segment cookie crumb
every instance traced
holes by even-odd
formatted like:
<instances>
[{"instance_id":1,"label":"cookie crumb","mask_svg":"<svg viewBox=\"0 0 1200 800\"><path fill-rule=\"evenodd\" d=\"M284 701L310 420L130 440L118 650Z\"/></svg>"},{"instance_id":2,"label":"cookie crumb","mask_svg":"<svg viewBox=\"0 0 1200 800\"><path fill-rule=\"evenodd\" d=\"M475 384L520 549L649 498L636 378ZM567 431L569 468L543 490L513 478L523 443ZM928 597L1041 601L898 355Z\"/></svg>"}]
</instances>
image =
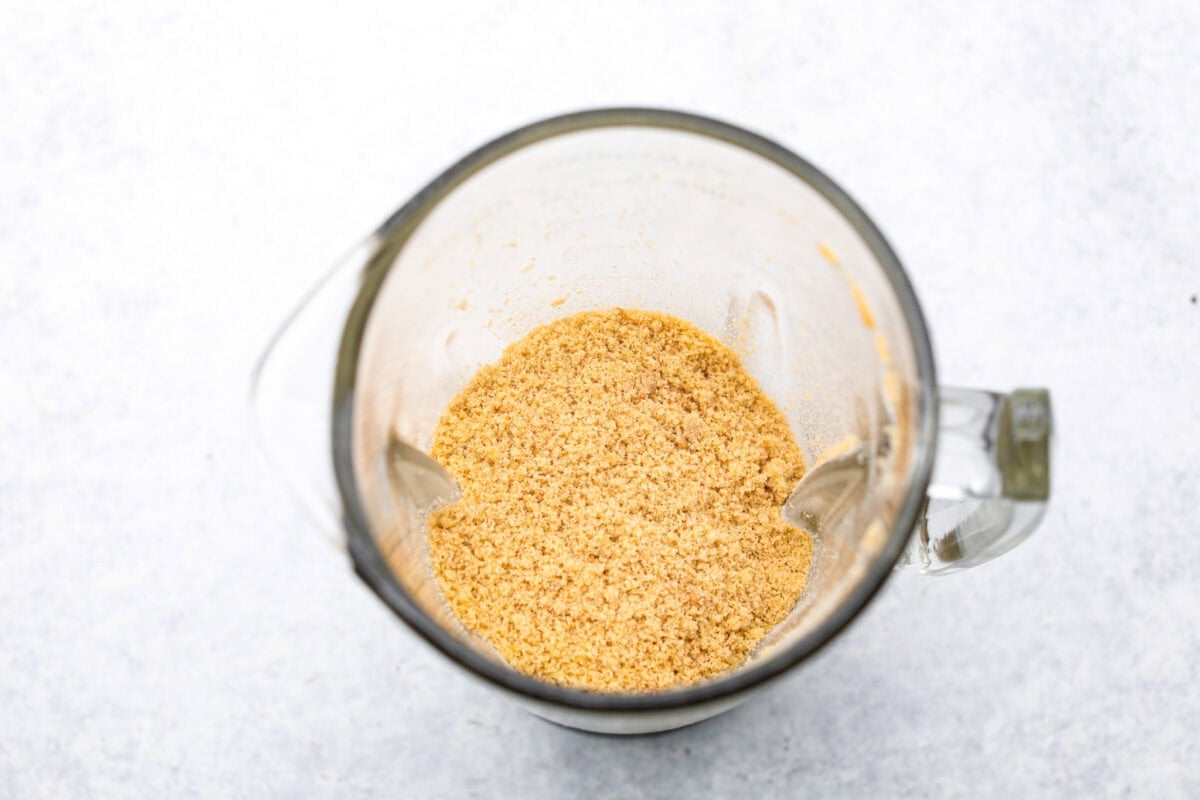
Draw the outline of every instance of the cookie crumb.
<instances>
[{"instance_id":1,"label":"cookie crumb","mask_svg":"<svg viewBox=\"0 0 1200 800\"><path fill-rule=\"evenodd\" d=\"M864 295L856 282L850 280L849 285L862 322L869 329L874 329L875 323L873 313Z\"/></svg>"},{"instance_id":2,"label":"cookie crumb","mask_svg":"<svg viewBox=\"0 0 1200 800\"><path fill-rule=\"evenodd\" d=\"M823 242L818 243L818 249L822 257L829 263L834 266L840 266L840 260L836 253L826 244Z\"/></svg>"},{"instance_id":3,"label":"cookie crumb","mask_svg":"<svg viewBox=\"0 0 1200 800\"><path fill-rule=\"evenodd\" d=\"M689 323L657 312L612 309L577 313L538 328L507 348L497 363L483 367L450 405L437 425L431 454L459 480L463 499L430 515L428 535L435 576L446 600L463 624L492 645L514 668L552 683L599 691L651 691L698 682L736 668L793 607L805 588L812 555L811 536L783 521L780 509L804 472L803 460L787 421L726 346Z\"/></svg>"}]
</instances>

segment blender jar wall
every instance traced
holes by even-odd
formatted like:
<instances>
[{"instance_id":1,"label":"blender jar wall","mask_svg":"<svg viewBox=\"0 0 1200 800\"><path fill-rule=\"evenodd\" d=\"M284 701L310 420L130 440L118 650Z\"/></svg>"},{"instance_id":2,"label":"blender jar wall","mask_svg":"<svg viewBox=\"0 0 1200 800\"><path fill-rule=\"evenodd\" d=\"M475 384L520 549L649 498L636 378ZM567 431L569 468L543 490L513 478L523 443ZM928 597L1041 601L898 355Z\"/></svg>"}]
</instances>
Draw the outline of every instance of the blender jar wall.
<instances>
[{"instance_id":1,"label":"blender jar wall","mask_svg":"<svg viewBox=\"0 0 1200 800\"><path fill-rule=\"evenodd\" d=\"M369 525L396 578L427 616L490 659L496 655L458 625L438 594L426 551L422 514L440 498L435 470L421 462L441 412L480 365L496 360L505 346L538 325L582 310L620 306L661 310L688 320L729 344L788 418L810 467L833 449L850 448L861 454L862 481L857 486L853 512L820 526L810 589L792 614L746 665L770 658L818 628L850 597L882 554L911 483L912 453L917 435L917 358L900 303L871 245L823 193L768 158L730 142L688 130L639 126L616 126L563 133L518 147L453 186L413 227L381 232L381 267L387 271L368 316L359 359L353 414L354 469Z\"/></svg>"}]
</instances>

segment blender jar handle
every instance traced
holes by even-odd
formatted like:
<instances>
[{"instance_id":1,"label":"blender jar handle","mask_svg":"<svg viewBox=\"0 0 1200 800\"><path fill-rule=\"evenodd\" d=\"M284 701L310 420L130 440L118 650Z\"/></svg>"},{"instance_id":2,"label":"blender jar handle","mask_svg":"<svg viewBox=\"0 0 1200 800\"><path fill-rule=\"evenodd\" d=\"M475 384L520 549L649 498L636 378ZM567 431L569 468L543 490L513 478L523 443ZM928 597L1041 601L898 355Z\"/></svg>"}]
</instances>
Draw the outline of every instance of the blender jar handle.
<instances>
[{"instance_id":1,"label":"blender jar handle","mask_svg":"<svg viewBox=\"0 0 1200 800\"><path fill-rule=\"evenodd\" d=\"M251 407L259 438L268 455L292 492L332 544L344 550L345 541L341 518L342 506L330 457L334 382L337 354L345 319L359 291L363 268L379 243L373 235L352 251L314 286L273 337L254 369L251 387Z\"/></svg>"},{"instance_id":2,"label":"blender jar handle","mask_svg":"<svg viewBox=\"0 0 1200 800\"><path fill-rule=\"evenodd\" d=\"M897 566L928 574L947 574L982 563L1010 550L1033 533L1045 512L1049 496L1052 419L1049 392L1043 389L1019 389L1007 395L984 391L944 387L939 390L939 442L926 506Z\"/></svg>"}]
</instances>

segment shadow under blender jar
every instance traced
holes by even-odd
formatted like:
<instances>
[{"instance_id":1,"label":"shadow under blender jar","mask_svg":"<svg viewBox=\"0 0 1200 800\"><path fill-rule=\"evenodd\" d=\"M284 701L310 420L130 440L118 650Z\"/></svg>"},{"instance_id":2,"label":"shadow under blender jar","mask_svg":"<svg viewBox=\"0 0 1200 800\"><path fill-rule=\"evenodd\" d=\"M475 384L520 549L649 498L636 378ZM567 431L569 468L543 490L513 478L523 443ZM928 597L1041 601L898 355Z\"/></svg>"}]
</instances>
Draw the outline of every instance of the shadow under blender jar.
<instances>
[{"instance_id":1,"label":"shadow under blender jar","mask_svg":"<svg viewBox=\"0 0 1200 800\"><path fill-rule=\"evenodd\" d=\"M990 559L1022 541L1038 523L1048 498L1050 410L1046 392L1026 389L1006 395L938 386L924 320L904 271L880 232L848 195L809 163L768 140L716 120L651 109L610 109L555 117L512 132L470 154L433 181L348 256L316 287L272 342L255 375L255 411L265 446L322 528L345 548L358 574L397 615L449 658L547 720L610 734L658 731L690 724L731 707L829 642L865 605L898 563L926 573L951 572ZM739 668L704 683L644 694L595 693L550 684L516 672L456 621L437 590L425 540L425 515L457 494L455 483L428 455L438 417L477 370L534 327L581 311L614 307L662 311L687 320L733 347L745 367L786 416L810 469L780 513L814 533L814 557L808 587L792 613Z\"/></svg>"}]
</instances>

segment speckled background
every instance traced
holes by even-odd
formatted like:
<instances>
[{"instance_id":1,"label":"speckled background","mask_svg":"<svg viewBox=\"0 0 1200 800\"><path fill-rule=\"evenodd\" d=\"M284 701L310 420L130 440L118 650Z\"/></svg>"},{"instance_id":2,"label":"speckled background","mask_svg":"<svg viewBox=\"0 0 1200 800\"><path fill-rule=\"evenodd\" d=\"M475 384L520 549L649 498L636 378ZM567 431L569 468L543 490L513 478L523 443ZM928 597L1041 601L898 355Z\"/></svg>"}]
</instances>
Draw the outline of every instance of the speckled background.
<instances>
[{"instance_id":1,"label":"speckled background","mask_svg":"<svg viewBox=\"0 0 1200 800\"><path fill-rule=\"evenodd\" d=\"M1200 796L1200 308L1199 7L1189 2L861 3L527 3L334 5L81 3L0 5L0 685L0 797L229 797L1102 796ZM396 622L313 532L270 472L251 435L246 407L250 367L276 324L323 270L437 170L484 139L537 117L580 107L623 103L670 105L721 116L773 136L824 166L874 214L908 265L935 334L940 371L947 383L984 386L1049 385L1055 394L1059 443L1053 506L1039 534L1002 560L945 580L898 575L846 636L776 688L721 718L671 735L624 740L581 735L540 722L466 678Z\"/></svg>"}]
</instances>

